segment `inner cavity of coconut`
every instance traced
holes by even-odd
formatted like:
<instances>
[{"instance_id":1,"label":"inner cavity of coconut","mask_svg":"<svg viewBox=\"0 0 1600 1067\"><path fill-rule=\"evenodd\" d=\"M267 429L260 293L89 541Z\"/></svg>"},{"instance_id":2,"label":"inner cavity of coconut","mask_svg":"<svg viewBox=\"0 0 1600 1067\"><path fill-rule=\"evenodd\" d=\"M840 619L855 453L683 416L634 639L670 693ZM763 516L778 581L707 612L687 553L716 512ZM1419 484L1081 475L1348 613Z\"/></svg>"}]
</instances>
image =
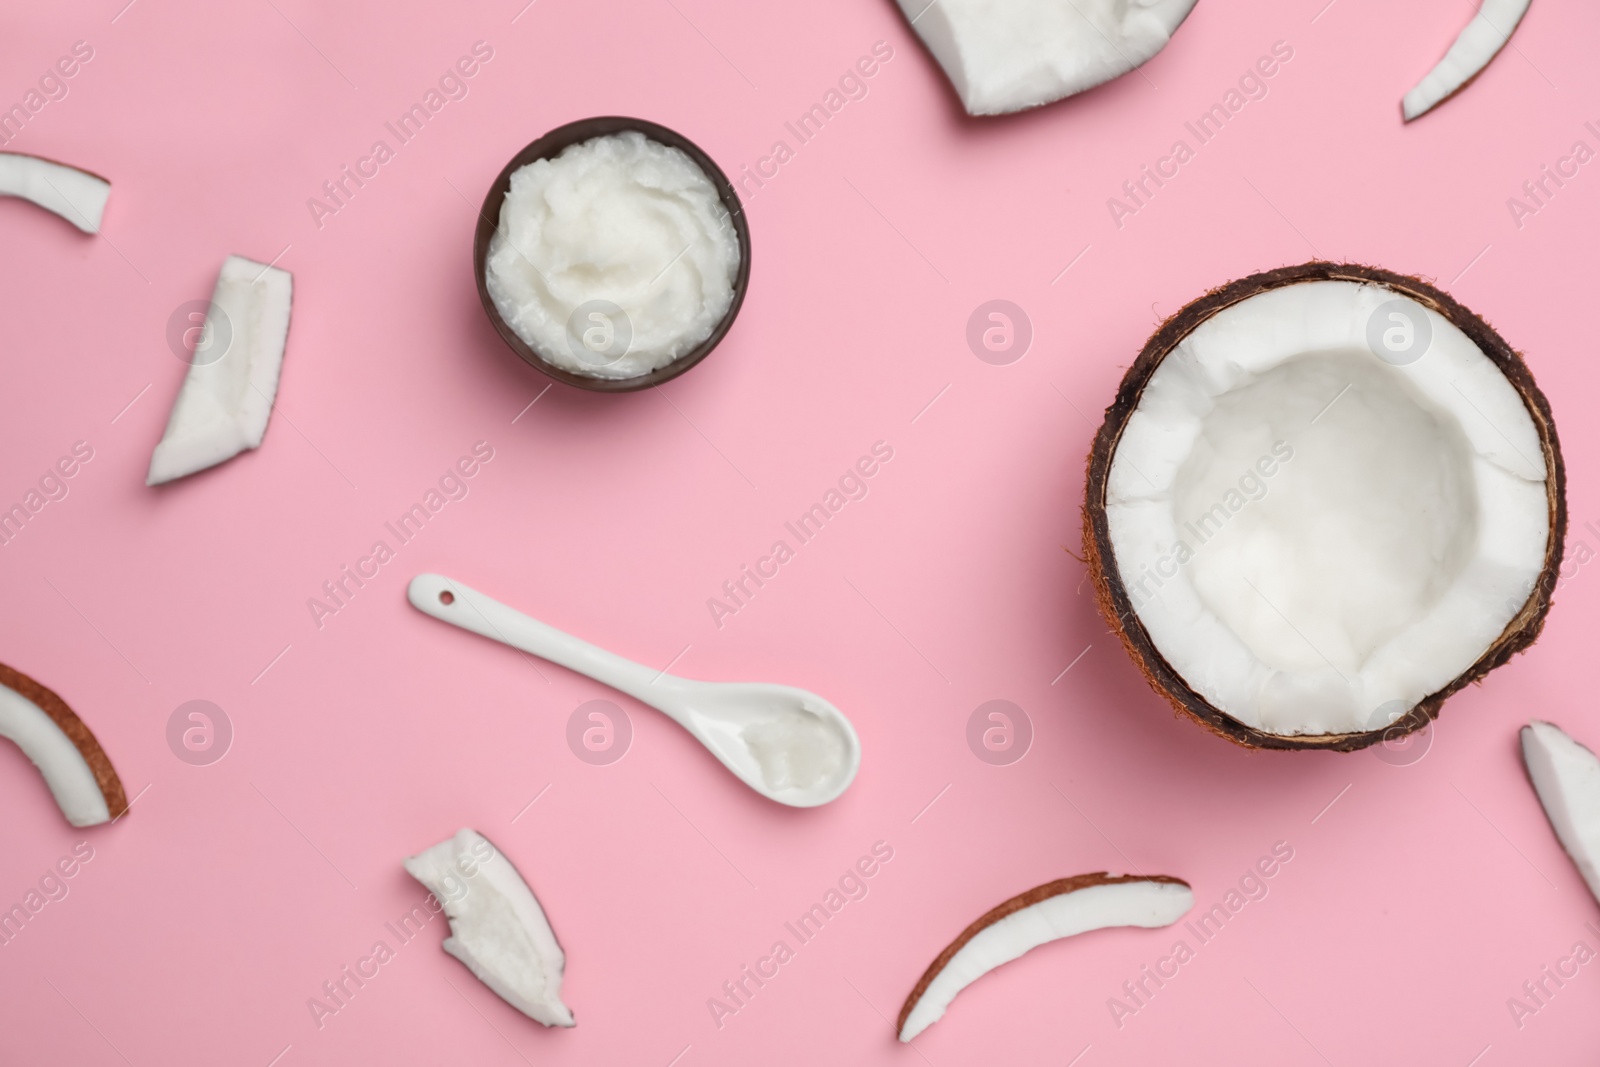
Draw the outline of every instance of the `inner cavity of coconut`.
<instances>
[{"instance_id":1,"label":"inner cavity of coconut","mask_svg":"<svg viewBox=\"0 0 1600 1067\"><path fill-rule=\"evenodd\" d=\"M1542 448L1522 399L1489 359L1449 321L1384 287L1347 282L1308 282L1269 291L1229 307L1195 329L1156 369L1118 444L1107 485L1107 515L1115 562L1135 612L1162 656L1206 701L1246 725L1280 735L1355 733L1384 727L1473 665L1525 603L1543 564L1549 527ZM1414 346L1396 356L1382 342L1391 328Z\"/></svg>"}]
</instances>

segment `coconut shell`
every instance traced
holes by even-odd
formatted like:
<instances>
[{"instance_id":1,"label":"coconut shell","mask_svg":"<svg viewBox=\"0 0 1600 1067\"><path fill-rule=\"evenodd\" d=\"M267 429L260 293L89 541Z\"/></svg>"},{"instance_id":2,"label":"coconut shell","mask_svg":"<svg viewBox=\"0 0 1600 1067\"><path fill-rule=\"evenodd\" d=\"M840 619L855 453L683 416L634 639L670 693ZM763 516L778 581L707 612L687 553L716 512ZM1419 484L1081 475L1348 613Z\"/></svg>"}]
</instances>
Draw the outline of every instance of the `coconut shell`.
<instances>
[{"instance_id":1,"label":"coconut shell","mask_svg":"<svg viewBox=\"0 0 1600 1067\"><path fill-rule=\"evenodd\" d=\"M1185 885L1190 884L1175 877L1160 875L1131 875L1111 876L1105 872L1095 872L1051 881L1009 899L980 916L940 953L925 971L906 999L895 1023L895 1034L903 1032L908 1018L931 984L961 949L981 932L1007 916L1050 898L1090 887L1135 882L1147 882Z\"/></svg>"},{"instance_id":2,"label":"coconut shell","mask_svg":"<svg viewBox=\"0 0 1600 1067\"><path fill-rule=\"evenodd\" d=\"M1101 612L1151 686L1181 713L1220 736L1246 747L1261 749L1355 751L1417 731L1436 718L1445 699L1531 646L1541 632L1559 575L1567 524L1564 466L1550 406L1522 357L1483 319L1428 281L1369 266L1316 261L1252 275L1212 290L1176 312L1156 330L1126 374L1094 440L1088 459L1082 531L1085 556ZM1134 611L1112 549L1105 500L1111 464L1122 434L1156 368L1192 330L1224 309L1272 289L1322 279L1382 286L1422 304L1461 330L1495 365L1521 397L1538 434L1546 467L1549 537L1540 575L1524 604L1480 658L1446 686L1429 695L1389 727L1356 733L1287 736L1268 733L1233 719L1194 691L1162 656Z\"/></svg>"},{"instance_id":3,"label":"coconut shell","mask_svg":"<svg viewBox=\"0 0 1600 1067\"><path fill-rule=\"evenodd\" d=\"M129 807L124 788L109 758L89 728L59 695L27 675L0 662L0 684L13 690L40 708L70 739L88 765L104 798L110 817L114 820L124 814Z\"/></svg>"}]
</instances>

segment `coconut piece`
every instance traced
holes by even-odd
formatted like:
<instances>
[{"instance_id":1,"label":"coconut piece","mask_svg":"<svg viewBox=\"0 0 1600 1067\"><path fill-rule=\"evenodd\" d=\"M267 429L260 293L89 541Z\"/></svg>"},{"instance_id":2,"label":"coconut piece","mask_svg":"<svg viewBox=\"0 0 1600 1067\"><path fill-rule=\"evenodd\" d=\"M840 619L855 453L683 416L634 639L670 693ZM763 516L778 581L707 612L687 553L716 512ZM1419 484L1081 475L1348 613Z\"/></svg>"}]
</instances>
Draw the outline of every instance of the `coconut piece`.
<instances>
[{"instance_id":1,"label":"coconut piece","mask_svg":"<svg viewBox=\"0 0 1600 1067\"><path fill-rule=\"evenodd\" d=\"M1600 758L1550 722L1534 721L1520 730L1521 748L1527 772L1558 839L1596 898L1600 900Z\"/></svg>"},{"instance_id":2,"label":"coconut piece","mask_svg":"<svg viewBox=\"0 0 1600 1067\"><path fill-rule=\"evenodd\" d=\"M0 194L26 199L66 219L85 233L98 234L111 187L108 180L94 173L44 158L20 153L0 152Z\"/></svg>"},{"instance_id":3,"label":"coconut piece","mask_svg":"<svg viewBox=\"0 0 1600 1067\"><path fill-rule=\"evenodd\" d=\"M1479 10L1453 43L1443 58L1403 98L1402 109L1405 122L1413 120L1455 94L1472 81L1505 46L1530 6L1531 0L1484 0Z\"/></svg>"},{"instance_id":4,"label":"coconut piece","mask_svg":"<svg viewBox=\"0 0 1600 1067\"><path fill-rule=\"evenodd\" d=\"M901 1041L907 1043L940 1018L958 993L985 974L1043 944L1085 932L1114 926L1163 927L1177 922L1193 905L1193 893L1187 882L1167 876L1114 876L1096 872L1049 882L1003 902L971 923L930 965L906 999L895 1024Z\"/></svg>"},{"instance_id":5,"label":"coconut piece","mask_svg":"<svg viewBox=\"0 0 1600 1067\"><path fill-rule=\"evenodd\" d=\"M1194 6L1195 0L1148 0L1129 4L1128 0L1010 0L998 4L991 0L897 0L900 8L950 80L969 115L990 115L1019 111L1070 96L1131 71L1158 54Z\"/></svg>"},{"instance_id":6,"label":"coconut piece","mask_svg":"<svg viewBox=\"0 0 1600 1067\"><path fill-rule=\"evenodd\" d=\"M513 865L485 837L466 827L452 837L403 862L407 872L430 890L443 906L452 933L441 945L505 1002L546 1026L573 1027L576 1020L560 996L565 957L539 902Z\"/></svg>"},{"instance_id":7,"label":"coconut piece","mask_svg":"<svg viewBox=\"0 0 1600 1067\"><path fill-rule=\"evenodd\" d=\"M16 743L39 770L63 814L73 826L83 827L103 824L125 813L128 807L124 788L110 761L90 729L56 693L22 673L0 663L0 735Z\"/></svg>"},{"instance_id":8,"label":"coconut piece","mask_svg":"<svg viewBox=\"0 0 1600 1067\"><path fill-rule=\"evenodd\" d=\"M289 325L292 296L292 274L233 254L225 260L218 278L201 336L208 338L204 354L197 353L177 397L164 436L154 449L146 485L161 484L218 464L262 442L277 391Z\"/></svg>"},{"instance_id":9,"label":"coconut piece","mask_svg":"<svg viewBox=\"0 0 1600 1067\"><path fill-rule=\"evenodd\" d=\"M1084 546L1102 610L1152 685L1180 710L1225 737L1250 747L1354 750L1411 733L1436 716L1444 699L1532 644L1540 631L1556 584L1566 526L1565 477L1550 408L1521 357L1480 318L1427 282L1364 266L1311 263L1256 275L1220 288L1182 309L1157 331L1126 375L1090 453L1084 516Z\"/></svg>"}]
</instances>

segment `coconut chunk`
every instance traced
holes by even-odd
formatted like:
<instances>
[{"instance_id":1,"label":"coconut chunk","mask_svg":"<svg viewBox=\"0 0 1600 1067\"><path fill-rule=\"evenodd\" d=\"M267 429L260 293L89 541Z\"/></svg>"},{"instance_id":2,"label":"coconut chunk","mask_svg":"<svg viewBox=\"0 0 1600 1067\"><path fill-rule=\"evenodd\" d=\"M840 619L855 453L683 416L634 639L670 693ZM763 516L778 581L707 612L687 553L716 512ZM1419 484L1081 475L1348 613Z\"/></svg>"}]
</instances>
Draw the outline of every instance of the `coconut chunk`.
<instances>
[{"instance_id":1,"label":"coconut chunk","mask_svg":"<svg viewBox=\"0 0 1600 1067\"><path fill-rule=\"evenodd\" d=\"M1479 10L1453 43L1445 55L1402 100L1403 117L1409 123L1459 91L1479 74L1507 43L1529 8L1531 0L1484 0Z\"/></svg>"},{"instance_id":2,"label":"coconut chunk","mask_svg":"<svg viewBox=\"0 0 1600 1067\"><path fill-rule=\"evenodd\" d=\"M1096 86L1135 69L1159 53L1195 4L1195 0L1074 0L1066 3L1048 0L897 0L901 9L953 85L969 115L989 115L1013 112L1045 104Z\"/></svg>"},{"instance_id":3,"label":"coconut chunk","mask_svg":"<svg viewBox=\"0 0 1600 1067\"><path fill-rule=\"evenodd\" d=\"M1172 925L1193 907L1193 892L1186 882L1166 876L1113 876L1097 872L1049 882L1010 899L978 918L932 962L908 997L896 1022L900 1041L908 1042L941 1018L957 994L985 974L1043 944L1093 930L1117 926L1156 928Z\"/></svg>"},{"instance_id":4,"label":"coconut chunk","mask_svg":"<svg viewBox=\"0 0 1600 1067\"><path fill-rule=\"evenodd\" d=\"M1528 774L1557 838L1578 869L1592 893L1600 900L1600 758L1553 724L1535 720L1520 730L1521 749Z\"/></svg>"},{"instance_id":5,"label":"coconut chunk","mask_svg":"<svg viewBox=\"0 0 1600 1067\"><path fill-rule=\"evenodd\" d=\"M1190 304L1164 326L1129 373L1096 442L1086 500L1085 543L1105 611L1156 687L1184 711L1241 744L1357 749L1425 723L1445 698L1533 641L1547 609L1564 528L1563 474L1549 409L1522 360L1483 321L1423 281L1353 265L1309 264L1243 279Z\"/></svg>"},{"instance_id":6,"label":"coconut chunk","mask_svg":"<svg viewBox=\"0 0 1600 1067\"><path fill-rule=\"evenodd\" d=\"M0 194L26 199L64 218L84 232L98 234L111 187L109 181L91 172L40 157L20 153L0 152Z\"/></svg>"},{"instance_id":7,"label":"coconut chunk","mask_svg":"<svg viewBox=\"0 0 1600 1067\"><path fill-rule=\"evenodd\" d=\"M12 740L37 767L66 819L74 826L83 827L103 824L124 813L128 807L122 783L92 732L58 695L26 675L0 664L0 736Z\"/></svg>"},{"instance_id":8,"label":"coconut chunk","mask_svg":"<svg viewBox=\"0 0 1600 1067\"><path fill-rule=\"evenodd\" d=\"M430 890L443 906L452 931L441 947L459 960L501 999L531 1018L547 1026L573 1027L576 1020L561 998L565 956L538 901L512 863L478 832L466 827L452 837L403 862L407 872Z\"/></svg>"},{"instance_id":9,"label":"coconut chunk","mask_svg":"<svg viewBox=\"0 0 1600 1067\"><path fill-rule=\"evenodd\" d=\"M154 449L146 485L161 484L213 466L262 443L277 390L286 342L292 298L292 274L236 255L228 257L221 269L203 329L208 347L193 360L176 400L164 436Z\"/></svg>"}]
</instances>

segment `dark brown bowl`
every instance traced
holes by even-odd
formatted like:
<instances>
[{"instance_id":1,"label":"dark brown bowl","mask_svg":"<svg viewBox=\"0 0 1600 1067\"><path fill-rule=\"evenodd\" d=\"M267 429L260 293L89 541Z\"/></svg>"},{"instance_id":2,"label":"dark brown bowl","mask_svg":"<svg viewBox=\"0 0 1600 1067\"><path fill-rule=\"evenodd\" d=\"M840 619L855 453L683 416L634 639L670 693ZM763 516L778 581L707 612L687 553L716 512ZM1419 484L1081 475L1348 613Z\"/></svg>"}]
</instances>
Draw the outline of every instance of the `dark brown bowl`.
<instances>
[{"instance_id":1,"label":"dark brown bowl","mask_svg":"<svg viewBox=\"0 0 1600 1067\"><path fill-rule=\"evenodd\" d=\"M734 188L718 165L700 148L679 133L646 120L613 116L584 119L560 126L526 146L509 161L489 188L477 222L474 244L474 267L478 292L487 316L505 343L527 363L553 379L578 388L602 392L628 392L655 386L681 375L706 357L728 332L741 307L748 286L751 250L748 223ZM486 260L489 243L498 226L500 213L513 172L538 159L552 158L571 145L601 136L635 130L655 141L682 150L716 184L736 235L741 260L734 281L733 300L723 318L704 341L668 364L646 374L628 378L612 379L576 374L550 362L524 340L503 320L486 287Z\"/></svg>"}]
</instances>

